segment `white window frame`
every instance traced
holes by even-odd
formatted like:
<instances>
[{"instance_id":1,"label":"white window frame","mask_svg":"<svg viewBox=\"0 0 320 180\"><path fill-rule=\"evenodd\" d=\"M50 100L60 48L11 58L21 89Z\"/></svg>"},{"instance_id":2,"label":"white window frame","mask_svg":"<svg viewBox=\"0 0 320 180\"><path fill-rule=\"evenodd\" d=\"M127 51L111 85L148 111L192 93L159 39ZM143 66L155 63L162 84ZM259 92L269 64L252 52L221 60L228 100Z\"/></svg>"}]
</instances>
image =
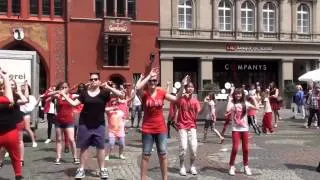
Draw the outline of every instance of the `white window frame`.
<instances>
[{"instance_id":1,"label":"white window frame","mask_svg":"<svg viewBox=\"0 0 320 180\"><path fill-rule=\"evenodd\" d=\"M241 24L241 30L244 32L254 32L255 30L255 17L256 13L255 12L255 8L254 4L253 4L249 1L245 1L241 6L240 12L241 14L241 22L240 20ZM243 29L242 19L245 18L245 29ZM252 12L253 17L252 15L252 17L248 17L250 16L248 15L251 10ZM249 24L249 18L252 18L252 24ZM252 25L252 30L249 30L249 25ZM242 12L245 12L245 17L242 16ZM249 5L252 5L252 7L250 10ZM243 6L243 5L245 5L244 9Z\"/></svg>"},{"instance_id":2,"label":"white window frame","mask_svg":"<svg viewBox=\"0 0 320 180\"><path fill-rule=\"evenodd\" d=\"M306 4L300 4L297 9L297 33L306 34L310 34L311 30L310 22L311 18L311 14L309 6ZM303 25L303 22L306 21L308 22L308 25L306 26ZM305 20L303 16L304 15L307 14L308 16L307 20L306 18ZM304 31L304 28L307 28L307 31ZM302 9L305 7L307 9ZM298 9L301 8L300 10ZM300 14L300 19L299 17ZM300 20L300 24L299 22Z\"/></svg>"},{"instance_id":3,"label":"white window frame","mask_svg":"<svg viewBox=\"0 0 320 180\"><path fill-rule=\"evenodd\" d=\"M219 30L222 31L232 31L233 28L232 23L232 17L233 13L232 10L232 6L229 0L221 0L218 6L219 25ZM228 11L230 11L230 22L227 22L227 18L226 13ZM230 29L227 29L227 24L230 24ZM220 11L224 12L223 13L223 16L221 16L220 15ZM221 17L223 18L223 22L219 21L221 20ZM222 28L221 26L222 24ZM220 6L221 5L223 6Z\"/></svg>"},{"instance_id":4,"label":"white window frame","mask_svg":"<svg viewBox=\"0 0 320 180\"><path fill-rule=\"evenodd\" d=\"M263 12L262 17L263 15L263 22L264 32L271 33L276 31L276 7L273 3L269 2L268 2L264 4L262 12ZM271 14L273 13L273 18L271 18ZM271 20L273 20L273 24L270 23ZM271 26L273 26L273 30L269 30L271 29ZM265 23L265 18L267 22L267 24L265 24ZM265 15L266 13L266 17Z\"/></svg>"},{"instance_id":5,"label":"white window frame","mask_svg":"<svg viewBox=\"0 0 320 180\"><path fill-rule=\"evenodd\" d=\"M183 4L180 4L180 1L182 0L179 0L178 9L178 23L179 29L187 29L185 30L192 29L193 27L193 4L192 0L183 0ZM187 16L190 15L191 17L191 22L188 22L187 20ZM187 1L191 1L192 5L191 6L186 4ZM187 14L187 9L191 9L191 14ZM179 10L182 9L183 9L183 14L179 14ZM183 15L183 18L180 22L180 15ZM191 24L191 27L188 27L189 24ZM181 25L182 23L182 27Z\"/></svg>"}]
</instances>

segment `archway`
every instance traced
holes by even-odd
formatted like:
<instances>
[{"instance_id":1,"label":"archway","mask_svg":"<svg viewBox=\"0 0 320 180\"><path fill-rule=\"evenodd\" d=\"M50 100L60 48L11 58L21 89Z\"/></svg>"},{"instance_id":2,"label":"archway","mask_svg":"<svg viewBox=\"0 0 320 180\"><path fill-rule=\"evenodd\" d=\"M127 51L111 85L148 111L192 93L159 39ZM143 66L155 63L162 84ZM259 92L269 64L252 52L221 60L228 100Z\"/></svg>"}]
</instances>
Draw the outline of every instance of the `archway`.
<instances>
[{"instance_id":1,"label":"archway","mask_svg":"<svg viewBox=\"0 0 320 180\"><path fill-rule=\"evenodd\" d=\"M40 93L42 93L46 90L48 86L47 77L47 68L45 64L44 65L45 60L44 59L41 55L41 54L37 52L33 47L25 43L19 42L15 42L13 43L12 43L3 48L3 49L8 50L28 51L36 51L38 55L39 56L40 64L40 68L39 66L40 71L39 76L39 89Z\"/></svg>"}]
</instances>

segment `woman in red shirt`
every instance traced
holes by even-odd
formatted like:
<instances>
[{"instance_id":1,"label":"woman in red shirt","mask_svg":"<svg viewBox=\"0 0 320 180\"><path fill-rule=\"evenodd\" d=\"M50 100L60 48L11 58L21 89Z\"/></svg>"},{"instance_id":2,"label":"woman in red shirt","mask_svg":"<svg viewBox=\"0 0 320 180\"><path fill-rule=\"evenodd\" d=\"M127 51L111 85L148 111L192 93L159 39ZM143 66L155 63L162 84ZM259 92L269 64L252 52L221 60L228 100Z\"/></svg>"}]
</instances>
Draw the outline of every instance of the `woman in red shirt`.
<instances>
[{"instance_id":1,"label":"woman in red shirt","mask_svg":"<svg viewBox=\"0 0 320 180\"><path fill-rule=\"evenodd\" d=\"M160 163L160 166L163 180L167 180L167 129L164 118L163 113L163 108L164 100L175 101L181 97L184 88L180 88L179 92L176 97L168 93L164 89L157 87L158 81L158 68L153 68L149 74L149 75L145 77L142 74L136 85L137 90L139 95L142 100L144 114L142 126L142 134L143 152L141 164L141 180L147 180L147 175L148 165L152 149L154 142L156 143L157 150ZM181 83L185 86L189 79L187 75Z\"/></svg>"},{"instance_id":2,"label":"woman in red shirt","mask_svg":"<svg viewBox=\"0 0 320 180\"><path fill-rule=\"evenodd\" d=\"M19 107L15 102L9 78L8 73L4 72L0 67L0 78L1 82L0 84L1 88L0 95L0 147L4 147L9 153L14 171L15 175L15 179L18 180L22 179L22 171L20 159L19 136L19 131L17 127L17 124L22 121L22 115L19 109Z\"/></svg>"},{"instance_id":3,"label":"woman in red shirt","mask_svg":"<svg viewBox=\"0 0 320 180\"><path fill-rule=\"evenodd\" d=\"M78 158L77 157L77 153L75 141L74 136L74 131L73 110L73 106L68 103L65 98L58 94L62 90L68 97L73 98L71 94L69 94L69 84L66 82L60 82L56 87L57 91L56 92L52 97L52 98L56 98L57 102L57 112L55 125L56 133L56 150L57 155L55 163L56 165L60 165L61 164L60 159L61 161L62 143L62 132L66 133L67 138L69 143L70 143L72 154L73 154L74 164L79 164L80 162Z\"/></svg>"}]
</instances>

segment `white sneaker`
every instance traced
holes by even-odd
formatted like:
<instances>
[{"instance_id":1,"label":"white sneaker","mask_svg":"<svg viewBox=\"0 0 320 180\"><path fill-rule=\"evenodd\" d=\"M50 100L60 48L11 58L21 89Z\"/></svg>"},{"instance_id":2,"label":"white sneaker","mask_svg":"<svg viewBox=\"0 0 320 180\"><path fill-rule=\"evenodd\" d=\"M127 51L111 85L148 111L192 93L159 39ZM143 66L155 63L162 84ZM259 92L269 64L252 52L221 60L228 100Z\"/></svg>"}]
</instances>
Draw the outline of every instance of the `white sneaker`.
<instances>
[{"instance_id":1,"label":"white sneaker","mask_svg":"<svg viewBox=\"0 0 320 180\"><path fill-rule=\"evenodd\" d=\"M192 166L190 169L190 173L193 175L197 175L197 171L195 166Z\"/></svg>"},{"instance_id":2,"label":"white sneaker","mask_svg":"<svg viewBox=\"0 0 320 180\"><path fill-rule=\"evenodd\" d=\"M181 171L179 172L181 176L186 176L187 175L185 167L183 167L179 170Z\"/></svg>"},{"instance_id":3,"label":"white sneaker","mask_svg":"<svg viewBox=\"0 0 320 180\"><path fill-rule=\"evenodd\" d=\"M118 157L122 160L125 160L127 158L122 154Z\"/></svg>"},{"instance_id":4,"label":"white sneaker","mask_svg":"<svg viewBox=\"0 0 320 180\"><path fill-rule=\"evenodd\" d=\"M234 176L235 176L235 169L236 171L235 166L231 166L229 170L229 175Z\"/></svg>"},{"instance_id":5,"label":"white sneaker","mask_svg":"<svg viewBox=\"0 0 320 180\"><path fill-rule=\"evenodd\" d=\"M251 169L247 166L244 167L244 172L247 176L251 176L252 174Z\"/></svg>"},{"instance_id":6,"label":"white sneaker","mask_svg":"<svg viewBox=\"0 0 320 180\"><path fill-rule=\"evenodd\" d=\"M109 161L109 155L105 156L105 160L104 158L105 161Z\"/></svg>"},{"instance_id":7,"label":"white sneaker","mask_svg":"<svg viewBox=\"0 0 320 180\"><path fill-rule=\"evenodd\" d=\"M5 158L9 157L9 153L7 151L4 156Z\"/></svg>"},{"instance_id":8,"label":"white sneaker","mask_svg":"<svg viewBox=\"0 0 320 180\"><path fill-rule=\"evenodd\" d=\"M35 148L37 147L37 143L35 142L36 143L32 143L32 147Z\"/></svg>"},{"instance_id":9,"label":"white sneaker","mask_svg":"<svg viewBox=\"0 0 320 180\"><path fill-rule=\"evenodd\" d=\"M51 139L47 139L45 142L45 144L47 144L51 142L52 140Z\"/></svg>"}]
</instances>

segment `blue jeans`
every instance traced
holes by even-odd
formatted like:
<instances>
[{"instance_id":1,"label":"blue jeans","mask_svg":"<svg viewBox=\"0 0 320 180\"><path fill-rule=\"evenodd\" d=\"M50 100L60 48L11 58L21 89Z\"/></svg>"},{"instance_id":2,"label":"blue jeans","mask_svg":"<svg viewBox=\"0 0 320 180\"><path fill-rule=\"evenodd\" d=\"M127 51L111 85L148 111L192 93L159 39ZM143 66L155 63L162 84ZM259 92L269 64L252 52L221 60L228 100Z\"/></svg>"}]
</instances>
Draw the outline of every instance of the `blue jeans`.
<instances>
[{"instance_id":1,"label":"blue jeans","mask_svg":"<svg viewBox=\"0 0 320 180\"><path fill-rule=\"evenodd\" d=\"M143 152L143 155L150 156L153 147L154 141L156 144L157 151L159 155L166 155L167 153L167 133L154 134L142 133Z\"/></svg>"}]
</instances>

